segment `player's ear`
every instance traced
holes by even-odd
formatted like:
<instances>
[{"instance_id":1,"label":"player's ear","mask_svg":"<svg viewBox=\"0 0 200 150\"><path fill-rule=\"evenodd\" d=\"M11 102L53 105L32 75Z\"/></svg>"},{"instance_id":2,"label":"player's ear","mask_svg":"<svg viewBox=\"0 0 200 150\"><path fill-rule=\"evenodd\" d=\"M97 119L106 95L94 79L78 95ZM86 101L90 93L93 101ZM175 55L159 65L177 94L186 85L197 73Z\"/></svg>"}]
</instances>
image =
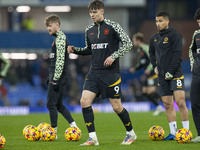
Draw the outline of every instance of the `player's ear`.
<instances>
[{"instance_id":1,"label":"player's ear","mask_svg":"<svg viewBox=\"0 0 200 150\"><path fill-rule=\"evenodd\" d=\"M56 27L59 28L60 26L60 24L58 23L56 23Z\"/></svg>"},{"instance_id":2,"label":"player's ear","mask_svg":"<svg viewBox=\"0 0 200 150\"><path fill-rule=\"evenodd\" d=\"M169 19L167 18L166 20L169 25Z\"/></svg>"},{"instance_id":3,"label":"player's ear","mask_svg":"<svg viewBox=\"0 0 200 150\"><path fill-rule=\"evenodd\" d=\"M104 9L101 9L101 13L103 16L104 13Z\"/></svg>"}]
</instances>

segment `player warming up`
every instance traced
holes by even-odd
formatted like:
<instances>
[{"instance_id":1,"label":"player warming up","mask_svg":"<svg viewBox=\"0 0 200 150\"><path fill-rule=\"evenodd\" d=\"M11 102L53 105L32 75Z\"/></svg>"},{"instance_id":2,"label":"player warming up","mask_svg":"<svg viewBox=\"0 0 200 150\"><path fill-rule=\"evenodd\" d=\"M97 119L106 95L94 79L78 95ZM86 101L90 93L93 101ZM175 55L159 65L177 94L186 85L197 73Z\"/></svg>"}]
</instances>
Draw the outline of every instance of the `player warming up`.
<instances>
[{"instance_id":1,"label":"player warming up","mask_svg":"<svg viewBox=\"0 0 200 150\"><path fill-rule=\"evenodd\" d=\"M192 107L192 113L194 122L197 130L198 136L190 141L196 143L200 142L200 98L200 91L199 93L200 85L200 39L200 30L196 30L193 35L191 45L189 49L189 54L191 67L192 75L192 80L191 84L190 95ZM195 20L196 20L200 28L200 9L198 9L195 14L194 19Z\"/></svg>"},{"instance_id":2,"label":"player warming up","mask_svg":"<svg viewBox=\"0 0 200 150\"><path fill-rule=\"evenodd\" d=\"M4 106L9 106L11 105L9 100L7 96L7 90L4 84L3 83L3 79L6 78L7 73L9 68L10 68L10 61L2 56L2 54L0 54L0 90L1 96L0 94L0 99L2 99L4 103Z\"/></svg>"},{"instance_id":3,"label":"player warming up","mask_svg":"<svg viewBox=\"0 0 200 150\"><path fill-rule=\"evenodd\" d=\"M86 47L82 48L71 46L68 47L68 52L77 54L82 55L92 55L91 61L91 65L90 70L86 77L84 82L82 96L80 102L81 103L83 116L89 133L89 139L85 143L81 144L82 146L89 145L99 145L99 144L95 130L94 120L94 116L93 111L91 105L95 97L101 95L102 98L109 98L109 99L114 111L115 111L123 123L126 129L126 137L121 144L124 145L130 145L137 138L135 133L133 129L129 114L125 108L121 104L121 81L119 63L119 57L121 57L126 53L132 48L132 42L128 36L121 27L120 25L108 19L104 19L104 3L99 0L93 0L89 5L89 13L93 23L87 27L85 31L85 35ZM120 42L122 45L118 46Z\"/></svg>"},{"instance_id":4,"label":"player warming up","mask_svg":"<svg viewBox=\"0 0 200 150\"><path fill-rule=\"evenodd\" d=\"M133 44L136 49L137 49L137 54L138 52L139 56L137 60L137 64L129 69L131 73L133 73L138 70L142 68L144 69L144 72L147 79L143 82L143 85L142 90L143 96L147 97L147 99L151 101L156 107L156 109L153 115L156 116L164 112L164 110L161 105L159 105L158 101L160 98L159 93L158 95L156 87L158 75L154 72L152 64L150 63L149 54L149 46L143 42L144 40L144 35L141 33L137 33L133 35Z\"/></svg>"},{"instance_id":5,"label":"player warming up","mask_svg":"<svg viewBox=\"0 0 200 150\"><path fill-rule=\"evenodd\" d=\"M170 134L163 140L174 140L177 129L176 116L176 112L174 107L173 95L177 104L179 109L183 127L189 130L189 116L185 101L184 78L181 66L182 44L182 38L180 34L169 25L169 14L166 12L159 12L156 16L156 25L159 32L153 35L150 41L150 47L149 49L150 59L156 74L158 74L158 80L159 84L158 89L165 108L169 124L170 130Z\"/></svg>"},{"instance_id":6,"label":"player warming up","mask_svg":"<svg viewBox=\"0 0 200 150\"><path fill-rule=\"evenodd\" d=\"M63 104L62 95L63 97L63 88L66 83L67 79L67 65L68 55L67 51L68 43L67 38L64 33L60 30L60 20L59 16L55 15L49 15L45 20L45 24L49 33L49 34L54 36L54 41L52 45L50 56L49 78L48 88L47 103L47 107L49 111L51 123L51 125L55 130L57 134L57 126L58 112L60 112L69 123L71 127L77 127L77 126L69 111ZM57 135L56 138L57 140Z\"/></svg>"}]
</instances>

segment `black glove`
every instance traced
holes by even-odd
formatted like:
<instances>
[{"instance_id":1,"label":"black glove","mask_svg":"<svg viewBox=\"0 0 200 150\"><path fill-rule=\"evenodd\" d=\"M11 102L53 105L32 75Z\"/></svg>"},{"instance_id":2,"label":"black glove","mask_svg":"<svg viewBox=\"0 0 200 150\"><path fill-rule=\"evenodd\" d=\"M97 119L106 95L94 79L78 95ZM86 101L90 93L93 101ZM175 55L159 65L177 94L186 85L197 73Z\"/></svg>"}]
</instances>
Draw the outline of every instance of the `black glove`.
<instances>
[{"instance_id":1,"label":"black glove","mask_svg":"<svg viewBox=\"0 0 200 150\"><path fill-rule=\"evenodd\" d=\"M54 90L57 91L59 88L59 82L57 81L50 81L49 83L53 85Z\"/></svg>"}]
</instances>

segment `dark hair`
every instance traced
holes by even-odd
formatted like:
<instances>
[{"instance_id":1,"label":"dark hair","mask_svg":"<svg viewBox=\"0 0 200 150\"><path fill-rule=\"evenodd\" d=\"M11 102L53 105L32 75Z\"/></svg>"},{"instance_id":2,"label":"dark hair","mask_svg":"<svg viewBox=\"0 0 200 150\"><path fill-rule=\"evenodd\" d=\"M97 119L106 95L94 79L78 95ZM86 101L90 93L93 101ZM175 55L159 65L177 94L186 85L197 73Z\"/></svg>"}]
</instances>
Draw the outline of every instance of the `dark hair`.
<instances>
[{"instance_id":1,"label":"dark hair","mask_svg":"<svg viewBox=\"0 0 200 150\"><path fill-rule=\"evenodd\" d=\"M94 1L90 2L88 6L89 10L95 10L100 9L104 9L104 3L100 0L92 0Z\"/></svg>"},{"instance_id":2,"label":"dark hair","mask_svg":"<svg viewBox=\"0 0 200 150\"><path fill-rule=\"evenodd\" d=\"M170 16L169 15L167 12L158 12L156 15L156 17L161 17L161 16L165 18L169 19Z\"/></svg>"},{"instance_id":3,"label":"dark hair","mask_svg":"<svg viewBox=\"0 0 200 150\"><path fill-rule=\"evenodd\" d=\"M196 20L200 19L200 8L198 8L195 13L194 20Z\"/></svg>"},{"instance_id":4,"label":"dark hair","mask_svg":"<svg viewBox=\"0 0 200 150\"><path fill-rule=\"evenodd\" d=\"M60 19L60 17L54 14L52 15L51 15L44 19L46 20L44 22L46 25L47 26L51 23L59 23L59 26L61 24Z\"/></svg>"},{"instance_id":5,"label":"dark hair","mask_svg":"<svg viewBox=\"0 0 200 150\"><path fill-rule=\"evenodd\" d=\"M142 33L138 32L139 33L133 34L133 38L135 38L135 39L140 41L143 42L144 40L144 35Z\"/></svg>"}]
</instances>

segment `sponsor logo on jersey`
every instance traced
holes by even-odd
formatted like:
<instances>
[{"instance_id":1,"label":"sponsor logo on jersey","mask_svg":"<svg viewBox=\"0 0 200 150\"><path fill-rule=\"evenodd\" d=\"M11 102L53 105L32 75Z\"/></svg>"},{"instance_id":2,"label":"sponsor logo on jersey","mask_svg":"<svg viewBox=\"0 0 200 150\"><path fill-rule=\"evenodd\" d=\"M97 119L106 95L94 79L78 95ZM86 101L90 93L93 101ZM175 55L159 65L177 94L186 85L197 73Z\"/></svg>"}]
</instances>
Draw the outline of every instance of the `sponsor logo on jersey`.
<instances>
[{"instance_id":1,"label":"sponsor logo on jersey","mask_svg":"<svg viewBox=\"0 0 200 150\"><path fill-rule=\"evenodd\" d=\"M94 49L106 49L108 45L108 43L100 43L98 44L91 44L91 48Z\"/></svg>"},{"instance_id":2,"label":"sponsor logo on jersey","mask_svg":"<svg viewBox=\"0 0 200 150\"><path fill-rule=\"evenodd\" d=\"M90 35L94 35L94 33L90 33Z\"/></svg>"},{"instance_id":3,"label":"sponsor logo on jersey","mask_svg":"<svg viewBox=\"0 0 200 150\"><path fill-rule=\"evenodd\" d=\"M109 34L109 30L107 29L105 29L104 32L105 35L108 35Z\"/></svg>"},{"instance_id":4,"label":"sponsor logo on jersey","mask_svg":"<svg viewBox=\"0 0 200 150\"><path fill-rule=\"evenodd\" d=\"M49 58L54 58L55 57L55 53L50 53Z\"/></svg>"},{"instance_id":5,"label":"sponsor logo on jersey","mask_svg":"<svg viewBox=\"0 0 200 150\"><path fill-rule=\"evenodd\" d=\"M165 37L163 43L164 44L168 43L168 37Z\"/></svg>"}]
</instances>

